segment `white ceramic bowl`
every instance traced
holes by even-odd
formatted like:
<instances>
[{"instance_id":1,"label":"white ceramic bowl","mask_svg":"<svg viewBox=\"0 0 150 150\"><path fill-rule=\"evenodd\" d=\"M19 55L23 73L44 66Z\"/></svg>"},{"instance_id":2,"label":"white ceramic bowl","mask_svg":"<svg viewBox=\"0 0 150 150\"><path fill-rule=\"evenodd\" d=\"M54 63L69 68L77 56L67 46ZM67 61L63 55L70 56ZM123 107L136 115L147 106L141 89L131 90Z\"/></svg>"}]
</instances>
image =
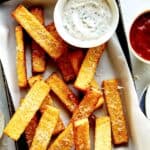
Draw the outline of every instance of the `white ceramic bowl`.
<instances>
[{"instance_id":1,"label":"white ceramic bowl","mask_svg":"<svg viewBox=\"0 0 150 150\"><path fill-rule=\"evenodd\" d=\"M84 48L96 47L96 46L100 45L109 40L115 31L117 27L119 19L119 13L117 5L115 1L116 0L107 0L108 3L111 9L112 13L112 23L110 27L110 28L107 33L102 36L100 34L100 37L96 39L92 40L88 40L82 41L81 40L74 37L69 33L66 31L63 25L63 22L62 17L64 5L66 4L67 0L58 0L58 1L55 7L54 14L54 21L57 31L62 38L68 43L74 46Z\"/></svg>"},{"instance_id":2,"label":"white ceramic bowl","mask_svg":"<svg viewBox=\"0 0 150 150\"><path fill-rule=\"evenodd\" d=\"M150 64L150 60L147 60L142 57L136 53L136 52L133 48L131 44L130 37L130 32L133 24L136 20L136 19L142 15L143 14L147 12L150 12L150 10L145 10L139 13L134 16L132 21L129 27L128 38L129 48L134 56L139 60L147 64Z\"/></svg>"}]
</instances>

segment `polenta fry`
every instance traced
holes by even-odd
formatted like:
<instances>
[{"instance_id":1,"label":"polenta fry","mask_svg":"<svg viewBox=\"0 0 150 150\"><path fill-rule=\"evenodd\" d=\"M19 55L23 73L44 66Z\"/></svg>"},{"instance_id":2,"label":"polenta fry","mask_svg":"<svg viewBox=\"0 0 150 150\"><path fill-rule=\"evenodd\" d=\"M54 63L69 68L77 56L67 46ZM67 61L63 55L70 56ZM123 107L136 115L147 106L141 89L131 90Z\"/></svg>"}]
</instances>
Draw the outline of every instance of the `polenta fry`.
<instances>
[{"instance_id":1,"label":"polenta fry","mask_svg":"<svg viewBox=\"0 0 150 150\"><path fill-rule=\"evenodd\" d=\"M95 71L96 73L96 68L98 64L100 57L101 57L106 46L105 44L102 45L94 48L90 48L87 53L84 59L80 69L78 75L74 84L75 87L80 90L85 91L90 87L90 84L92 80L94 77Z\"/></svg>"},{"instance_id":2,"label":"polenta fry","mask_svg":"<svg viewBox=\"0 0 150 150\"><path fill-rule=\"evenodd\" d=\"M33 86L25 97L23 102L19 108L17 110L7 125L4 130L4 133L10 137L15 140L18 140L21 135L24 131L25 129L40 107L43 101L48 94L50 89L48 85L43 81L37 81Z\"/></svg>"},{"instance_id":3,"label":"polenta fry","mask_svg":"<svg viewBox=\"0 0 150 150\"><path fill-rule=\"evenodd\" d=\"M35 134L35 131L37 127L39 122L39 118L37 114L35 114L33 118L32 118L30 122L26 128L24 133L25 135L26 141L28 145L28 147L30 147L32 143L33 138Z\"/></svg>"},{"instance_id":4,"label":"polenta fry","mask_svg":"<svg viewBox=\"0 0 150 150\"><path fill-rule=\"evenodd\" d=\"M32 9L31 7L31 12L38 20L43 26L44 24L44 12L42 8L40 7L33 7Z\"/></svg>"},{"instance_id":5,"label":"polenta fry","mask_svg":"<svg viewBox=\"0 0 150 150\"><path fill-rule=\"evenodd\" d=\"M75 75L74 70L71 64L68 54L68 46L61 38L57 32L55 27L53 22L52 24L51 24L46 27L49 32L59 41L62 46L63 44L63 46L65 50L65 51L57 60L56 58L56 63L59 69L62 74L63 77L66 82L67 82L71 81L75 79Z\"/></svg>"},{"instance_id":6,"label":"polenta fry","mask_svg":"<svg viewBox=\"0 0 150 150\"><path fill-rule=\"evenodd\" d=\"M74 124L70 123L65 130L61 133L60 134L57 138L48 149L49 150L71 150L72 147L74 143L73 138L73 125Z\"/></svg>"},{"instance_id":7,"label":"polenta fry","mask_svg":"<svg viewBox=\"0 0 150 150\"><path fill-rule=\"evenodd\" d=\"M101 94L99 90L92 88L90 89L88 89L84 97L77 108L74 111L71 121L75 121L79 119L81 119L88 118L92 113L94 111L99 98L101 95L99 94Z\"/></svg>"},{"instance_id":8,"label":"polenta fry","mask_svg":"<svg viewBox=\"0 0 150 150\"><path fill-rule=\"evenodd\" d=\"M61 55L61 57L56 60L57 65L59 68L65 81L67 82L75 80L75 78L76 76L73 68L68 55L69 54L67 50L66 52Z\"/></svg>"},{"instance_id":9,"label":"polenta fry","mask_svg":"<svg viewBox=\"0 0 150 150\"><path fill-rule=\"evenodd\" d=\"M44 100L40 108L40 112L43 113L46 111L48 105L49 106L53 106L54 104L51 96L50 95L49 93ZM63 122L59 116L58 121L55 128L53 132L53 135L55 135L63 131L65 127L64 126ZM35 82L42 80L42 76L41 75L37 75L37 76L30 77L28 81L28 82L30 86L31 88Z\"/></svg>"},{"instance_id":10,"label":"polenta fry","mask_svg":"<svg viewBox=\"0 0 150 150\"><path fill-rule=\"evenodd\" d=\"M47 106L52 106L53 105L53 101L50 95L48 94L44 100L40 108L40 112L42 113L46 110ZM38 81L42 80L42 76L40 75L35 75L37 76L33 76L28 79L28 82L31 88L37 81Z\"/></svg>"},{"instance_id":11,"label":"polenta fry","mask_svg":"<svg viewBox=\"0 0 150 150\"><path fill-rule=\"evenodd\" d=\"M41 118L35 133L32 144L30 148L30 150L46 150L51 138L53 132L55 127L58 120L59 112L59 110L53 107L49 106L47 106L47 108L43 114Z\"/></svg>"},{"instance_id":12,"label":"polenta fry","mask_svg":"<svg viewBox=\"0 0 150 150\"><path fill-rule=\"evenodd\" d=\"M90 147L90 142L89 127L89 123L88 118L84 118L86 119L82 119L74 122L74 137L75 149L78 150L88 150L92 149Z\"/></svg>"},{"instance_id":13,"label":"polenta fry","mask_svg":"<svg viewBox=\"0 0 150 150\"><path fill-rule=\"evenodd\" d=\"M95 150L112 150L111 141L111 131L110 118L108 117L99 117L101 118L97 118L96 121L95 137Z\"/></svg>"},{"instance_id":14,"label":"polenta fry","mask_svg":"<svg viewBox=\"0 0 150 150\"><path fill-rule=\"evenodd\" d=\"M69 54L69 58L75 73L77 75L79 71L81 65L84 57L84 54L82 49L76 49L78 50L70 51Z\"/></svg>"},{"instance_id":15,"label":"polenta fry","mask_svg":"<svg viewBox=\"0 0 150 150\"><path fill-rule=\"evenodd\" d=\"M26 63L25 52L24 43L23 30L21 26L16 26L15 32L16 36L16 52L17 50L16 59L17 73L18 81L18 85L20 88L24 88L27 87L27 78Z\"/></svg>"},{"instance_id":16,"label":"polenta fry","mask_svg":"<svg viewBox=\"0 0 150 150\"><path fill-rule=\"evenodd\" d=\"M44 50L33 40L32 43L32 72L35 73L40 73L45 71L46 67L46 59ZM44 25L44 14L43 9L39 7L36 7L31 9L31 13L37 18L42 25Z\"/></svg>"},{"instance_id":17,"label":"polenta fry","mask_svg":"<svg viewBox=\"0 0 150 150\"><path fill-rule=\"evenodd\" d=\"M81 64L84 57L84 54L82 50L80 49L78 50L76 50L69 53L69 57L73 67L74 71L76 74L77 75L79 71L80 67ZM99 108L103 105L104 101L103 95L101 91L101 95L97 104L95 110ZM95 88L99 90L100 90L99 86L96 80L94 79L93 78L90 84L90 86Z\"/></svg>"},{"instance_id":18,"label":"polenta fry","mask_svg":"<svg viewBox=\"0 0 150 150\"><path fill-rule=\"evenodd\" d=\"M99 108L103 105L104 101L104 99L102 91L101 91L99 86L96 80L94 79L93 79L90 84L91 84L91 87L95 88L100 91L101 95L96 105L96 106L95 110Z\"/></svg>"},{"instance_id":19,"label":"polenta fry","mask_svg":"<svg viewBox=\"0 0 150 150\"><path fill-rule=\"evenodd\" d=\"M58 96L61 101L66 107L69 111L73 113L73 112L78 105L78 99L74 94L68 87L65 83L59 76L57 73L53 73L46 81L47 83L50 87L53 92Z\"/></svg>"},{"instance_id":20,"label":"polenta fry","mask_svg":"<svg viewBox=\"0 0 150 150\"><path fill-rule=\"evenodd\" d=\"M36 17L29 12L23 5L19 5L13 12L12 14L13 16L17 21L27 32L36 42L38 44L42 47L45 52L47 52L49 56L50 56L54 59L56 59L61 56L64 51L63 52L64 47L54 38L36 18Z\"/></svg>"},{"instance_id":21,"label":"polenta fry","mask_svg":"<svg viewBox=\"0 0 150 150\"><path fill-rule=\"evenodd\" d=\"M126 124L125 117L123 111L123 109L120 95L118 91L118 84L117 80L105 80L103 83L105 99L106 104L109 116L110 116L112 129L112 135L114 143L115 144L120 144L127 143L128 141L128 137Z\"/></svg>"},{"instance_id":22,"label":"polenta fry","mask_svg":"<svg viewBox=\"0 0 150 150\"><path fill-rule=\"evenodd\" d=\"M99 91L98 91L95 89L89 89L83 99L75 110L68 126L67 127L57 138L48 149L49 150L70 150L73 146L74 142L73 135L73 122L78 120L81 119L87 118L91 115L95 108L97 102L100 95Z\"/></svg>"},{"instance_id":23,"label":"polenta fry","mask_svg":"<svg viewBox=\"0 0 150 150\"><path fill-rule=\"evenodd\" d=\"M28 83L31 88L35 82L42 80L42 76L40 75L35 75L37 76L33 76L28 79Z\"/></svg>"}]
</instances>

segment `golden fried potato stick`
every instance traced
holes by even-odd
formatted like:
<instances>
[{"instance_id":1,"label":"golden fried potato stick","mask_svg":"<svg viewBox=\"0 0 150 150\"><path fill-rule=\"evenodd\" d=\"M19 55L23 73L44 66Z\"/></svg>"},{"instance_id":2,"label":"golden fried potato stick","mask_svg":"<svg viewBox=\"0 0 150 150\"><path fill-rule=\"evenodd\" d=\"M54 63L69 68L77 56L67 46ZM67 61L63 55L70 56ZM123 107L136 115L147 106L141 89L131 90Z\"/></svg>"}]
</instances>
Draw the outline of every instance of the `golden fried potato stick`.
<instances>
[{"instance_id":1,"label":"golden fried potato stick","mask_svg":"<svg viewBox=\"0 0 150 150\"><path fill-rule=\"evenodd\" d=\"M39 122L39 118L37 114L35 114L33 118L32 118L30 122L26 128L24 133L25 135L26 141L28 145L28 147L30 147L32 143L33 138L35 134L35 131L37 127Z\"/></svg>"},{"instance_id":2,"label":"golden fried potato stick","mask_svg":"<svg viewBox=\"0 0 150 150\"><path fill-rule=\"evenodd\" d=\"M75 87L80 90L85 91L90 87L90 84L93 78L94 78L94 73L95 75L96 70L100 57L101 57L106 46L106 44L101 44L103 45L94 48L90 48L87 53L80 68L78 75L74 84Z\"/></svg>"},{"instance_id":3,"label":"golden fried potato stick","mask_svg":"<svg viewBox=\"0 0 150 150\"><path fill-rule=\"evenodd\" d=\"M32 144L30 148L30 150L46 150L51 138L52 134L57 123L59 114L59 110L53 107L49 106L47 106L47 108L43 114L41 118L35 133Z\"/></svg>"},{"instance_id":4,"label":"golden fried potato stick","mask_svg":"<svg viewBox=\"0 0 150 150\"><path fill-rule=\"evenodd\" d=\"M70 51L69 54L69 58L75 73L77 75L79 71L81 65L84 57L84 54L82 49L76 49L78 50Z\"/></svg>"},{"instance_id":5,"label":"golden fried potato stick","mask_svg":"<svg viewBox=\"0 0 150 150\"><path fill-rule=\"evenodd\" d=\"M44 113L47 108L47 106L53 106L54 104L52 99L49 93L44 100L40 108L40 112L43 113ZM53 135L55 135L63 131L65 127L63 123L63 122L59 116L58 121L55 128L53 132ZM37 75L32 77L31 76L28 80L28 82L30 86L31 88L35 82L42 80L42 76L41 75Z\"/></svg>"},{"instance_id":6,"label":"golden fried potato stick","mask_svg":"<svg viewBox=\"0 0 150 150\"><path fill-rule=\"evenodd\" d=\"M83 119L79 120L78 120L74 122L74 137L75 149L78 150L89 150L91 149L90 142L89 127L89 123L88 118Z\"/></svg>"},{"instance_id":7,"label":"golden fried potato stick","mask_svg":"<svg viewBox=\"0 0 150 150\"><path fill-rule=\"evenodd\" d=\"M69 111L73 113L73 112L78 105L78 99L75 95L68 87L65 82L61 79L57 73L53 73L46 81L47 83L50 87L53 92L58 96L61 101L66 107Z\"/></svg>"},{"instance_id":8,"label":"golden fried potato stick","mask_svg":"<svg viewBox=\"0 0 150 150\"><path fill-rule=\"evenodd\" d=\"M72 81L74 80L76 75L75 74L74 70L71 64L69 57L68 45L64 42L57 32L55 27L53 22L52 24L51 24L46 27L49 32L59 41L62 46L63 44L63 46L65 50L65 51L57 60L56 58L56 63L63 77L66 82Z\"/></svg>"},{"instance_id":9,"label":"golden fried potato stick","mask_svg":"<svg viewBox=\"0 0 150 150\"><path fill-rule=\"evenodd\" d=\"M16 20L27 32L34 40L34 41L42 47L49 55L50 56L54 59L56 59L62 55L64 48L62 45L60 45L59 41L54 38L46 29L39 21L36 17L29 12L23 5L19 5L12 13L12 15Z\"/></svg>"},{"instance_id":10,"label":"golden fried potato stick","mask_svg":"<svg viewBox=\"0 0 150 150\"><path fill-rule=\"evenodd\" d=\"M32 72L35 73L40 73L45 71L46 69L46 59L44 50L33 40L32 43ZM31 9L31 13L37 18L42 25L44 25L44 13L43 9L39 7L36 7Z\"/></svg>"},{"instance_id":11,"label":"golden fried potato stick","mask_svg":"<svg viewBox=\"0 0 150 150\"><path fill-rule=\"evenodd\" d=\"M17 110L7 125L4 130L4 133L10 137L15 140L18 140L21 135L24 131L25 129L28 125L31 120L34 116L36 112L37 112L46 96L48 95L50 88L44 81L37 81L29 91L25 97L23 102L19 108Z\"/></svg>"},{"instance_id":12,"label":"golden fried potato stick","mask_svg":"<svg viewBox=\"0 0 150 150\"><path fill-rule=\"evenodd\" d=\"M18 85L20 88L24 88L27 87L27 74L26 67L26 63L24 43L23 30L21 26L16 26L15 30L16 40L16 63L17 71Z\"/></svg>"},{"instance_id":13,"label":"golden fried potato stick","mask_svg":"<svg viewBox=\"0 0 150 150\"><path fill-rule=\"evenodd\" d=\"M106 80L103 82L104 92L105 100L109 116L110 116L112 129L112 135L114 144L120 144L127 143L128 141L128 137L126 123L124 114L122 104L120 95L118 89L118 84L117 80Z\"/></svg>"},{"instance_id":14,"label":"golden fried potato stick","mask_svg":"<svg viewBox=\"0 0 150 150\"><path fill-rule=\"evenodd\" d=\"M68 126L67 127L57 138L48 149L49 150L70 150L73 146L74 142L73 133L73 122L82 119L87 118L91 115L95 108L97 102L100 96L100 92L95 89L89 89L86 93L86 94L83 99L75 110Z\"/></svg>"},{"instance_id":15,"label":"golden fried potato stick","mask_svg":"<svg viewBox=\"0 0 150 150\"><path fill-rule=\"evenodd\" d=\"M95 150L112 150L111 141L111 131L110 118L105 116L106 117L101 117L96 119L96 123L95 134Z\"/></svg>"}]
</instances>

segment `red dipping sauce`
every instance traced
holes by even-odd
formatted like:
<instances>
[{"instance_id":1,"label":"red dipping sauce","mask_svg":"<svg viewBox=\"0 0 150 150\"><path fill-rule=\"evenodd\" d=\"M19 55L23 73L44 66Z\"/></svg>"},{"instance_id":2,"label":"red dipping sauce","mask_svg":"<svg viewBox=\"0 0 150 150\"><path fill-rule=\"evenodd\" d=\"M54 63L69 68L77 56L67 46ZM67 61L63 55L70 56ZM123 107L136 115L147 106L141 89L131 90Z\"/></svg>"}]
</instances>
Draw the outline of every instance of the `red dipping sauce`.
<instances>
[{"instance_id":1,"label":"red dipping sauce","mask_svg":"<svg viewBox=\"0 0 150 150\"><path fill-rule=\"evenodd\" d=\"M143 14L138 17L134 22L131 28L130 33L130 39L131 45L134 50L138 55L146 60L150 61L150 12L147 12Z\"/></svg>"}]
</instances>

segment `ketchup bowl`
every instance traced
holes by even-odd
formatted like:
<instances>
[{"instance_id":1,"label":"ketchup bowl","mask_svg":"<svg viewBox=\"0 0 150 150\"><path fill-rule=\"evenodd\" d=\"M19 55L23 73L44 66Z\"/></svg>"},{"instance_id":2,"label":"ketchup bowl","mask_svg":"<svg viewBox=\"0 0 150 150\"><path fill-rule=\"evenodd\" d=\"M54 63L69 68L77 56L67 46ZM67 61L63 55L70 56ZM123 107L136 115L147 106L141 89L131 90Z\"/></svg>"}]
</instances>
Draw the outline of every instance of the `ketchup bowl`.
<instances>
[{"instance_id":1,"label":"ketchup bowl","mask_svg":"<svg viewBox=\"0 0 150 150\"><path fill-rule=\"evenodd\" d=\"M132 23L129 32L129 45L132 52L136 57L137 58L141 61L145 63L150 64L150 10L148 11L144 11L146 12L141 13L136 17L135 18Z\"/></svg>"}]
</instances>

